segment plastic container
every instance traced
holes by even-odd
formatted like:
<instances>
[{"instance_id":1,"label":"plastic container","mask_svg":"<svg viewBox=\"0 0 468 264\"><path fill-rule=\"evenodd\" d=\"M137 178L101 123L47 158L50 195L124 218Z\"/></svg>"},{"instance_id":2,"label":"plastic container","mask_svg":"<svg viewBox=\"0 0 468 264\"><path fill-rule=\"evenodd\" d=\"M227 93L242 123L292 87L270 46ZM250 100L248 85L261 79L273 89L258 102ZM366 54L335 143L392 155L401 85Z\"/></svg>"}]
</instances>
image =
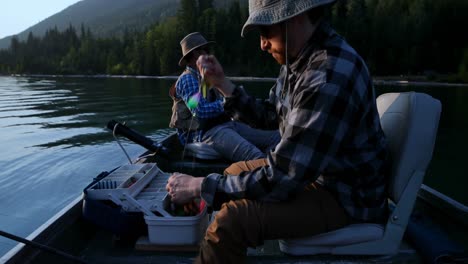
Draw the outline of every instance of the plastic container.
<instances>
[{"instance_id":1,"label":"plastic container","mask_svg":"<svg viewBox=\"0 0 468 264\"><path fill-rule=\"evenodd\" d=\"M175 216L169 217L151 216L145 215L144 218L148 228L148 239L151 244L162 245L194 245L198 244L204 235L208 225L208 216L206 207L204 205L202 209L196 216ZM167 207L169 203L165 203ZM165 208L168 212L167 208Z\"/></svg>"},{"instance_id":2,"label":"plastic container","mask_svg":"<svg viewBox=\"0 0 468 264\"><path fill-rule=\"evenodd\" d=\"M85 189L83 196L85 202L83 206L83 216L92 222L117 234L142 235L147 231L150 244L173 246L198 244L204 235L208 224L208 216L206 206L201 202L198 215L192 216L174 216L180 212L175 211L165 188L169 174L160 171L155 163L133 164L123 166L110 173L105 174Z\"/></svg>"},{"instance_id":3,"label":"plastic container","mask_svg":"<svg viewBox=\"0 0 468 264\"><path fill-rule=\"evenodd\" d=\"M137 200L139 206L143 206L149 210L160 208L165 194L167 193L163 187L167 181L169 175L160 171L155 163L148 163L146 164L133 164L125 165L115 169L110 172L103 172L96 177L83 191L83 217L90 222L115 234L127 236L138 236L147 234L147 226L143 217L143 212L136 206L128 202L126 195L133 197Z\"/></svg>"},{"instance_id":4,"label":"plastic container","mask_svg":"<svg viewBox=\"0 0 468 264\"><path fill-rule=\"evenodd\" d=\"M84 219L97 226L120 236L133 237L138 237L147 234L147 226L143 217L143 213L139 212L126 212L120 207L105 201L89 199L85 198L82 200L84 201L82 211Z\"/></svg>"},{"instance_id":5,"label":"plastic container","mask_svg":"<svg viewBox=\"0 0 468 264\"><path fill-rule=\"evenodd\" d=\"M103 179L97 182L89 188L87 190L87 194L88 198L98 200L112 200L113 197L115 202L118 204L115 200L124 199L124 195L137 196L143 189L160 171L158 167L155 163L147 163L145 164L131 164L122 166L108 175Z\"/></svg>"}]
</instances>

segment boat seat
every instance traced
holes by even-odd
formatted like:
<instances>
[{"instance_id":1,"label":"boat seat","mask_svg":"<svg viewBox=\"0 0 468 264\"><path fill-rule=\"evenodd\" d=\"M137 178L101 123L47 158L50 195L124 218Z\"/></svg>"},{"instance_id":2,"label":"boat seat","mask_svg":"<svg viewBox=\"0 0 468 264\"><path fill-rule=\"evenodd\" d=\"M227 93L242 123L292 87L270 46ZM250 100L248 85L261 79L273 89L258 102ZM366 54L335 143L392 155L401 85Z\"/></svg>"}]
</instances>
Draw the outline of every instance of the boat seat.
<instances>
[{"instance_id":1,"label":"boat seat","mask_svg":"<svg viewBox=\"0 0 468 264\"><path fill-rule=\"evenodd\" d=\"M377 105L382 127L387 139L393 163L389 180L388 196L389 200L395 207L384 225L372 224L353 224L340 229L306 238L296 239L280 240L280 250L288 254L297 255L332 254L337 255L390 255L398 252L408 221L414 206L418 191L422 183L426 170L431 159L435 142L441 109L441 102L424 93L407 92L403 93L389 93L381 95L377 98Z\"/></svg>"},{"instance_id":2,"label":"boat seat","mask_svg":"<svg viewBox=\"0 0 468 264\"><path fill-rule=\"evenodd\" d=\"M185 155L192 157L193 157L204 160L212 160L221 159L222 157L213 147L205 143L200 142L196 142L194 143L190 143L186 144L185 149Z\"/></svg>"}]
</instances>

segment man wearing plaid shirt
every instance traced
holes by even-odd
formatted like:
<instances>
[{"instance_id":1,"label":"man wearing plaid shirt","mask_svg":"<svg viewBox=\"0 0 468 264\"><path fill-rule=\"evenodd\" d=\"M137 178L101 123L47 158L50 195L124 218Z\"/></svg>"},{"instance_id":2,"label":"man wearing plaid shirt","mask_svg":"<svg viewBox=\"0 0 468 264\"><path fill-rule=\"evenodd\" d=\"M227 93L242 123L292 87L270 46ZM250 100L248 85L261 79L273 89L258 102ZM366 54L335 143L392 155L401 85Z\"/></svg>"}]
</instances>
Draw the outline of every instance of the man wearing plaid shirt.
<instances>
[{"instance_id":1,"label":"man wearing plaid shirt","mask_svg":"<svg viewBox=\"0 0 468 264\"><path fill-rule=\"evenodd\" d=\"M180 43L183 55L178 64L185 68L184 72L180 75L174 87L170 89L170 94L174 102L171 115L170 127L176 128L178 133L179 139L182 145L195 142L202 142L210 146L225 159L231 161L238 161L263 158L266 156L265 152L275 146L278 142L280 137L277 130L264 130L253 128L243 123L232 121L229 115L224 112L223 105L223 98L213 89L209 89L205 95L201 95L200 90L202 86L201 82L202 78L196 66L196 61L199 56L207 54L207 46L214 42L208 41L198 32L193 32L184 37Z\"/></svg>"},{"instance_id":2,"label":"man wearing plaid shirt","mask_svg":"<svg viewBox=\"0 0 468 264\"><path fill-rule=\"evenodd\" d=\"M269 98L275 112L264 110L242 88L236 87L225 78L221 66L214 56L202 56L197 62L198 66L206 70L206 77L225 97L225 110L261 124L275 113L282 140L267 156L264 165L248 170L238 164L234 164L226 170L226 175L212 174L203 179L175 173L169 180L167 187L174 203L186 202L200 195L208 204L216 207L223 205L206 232L197 262L208 263L245 263L247 247L254 247L262 244L264 240L303 237L334 230L355 222L381 222L387 215L386 191L388 164L388 150L376 107L375 95L367 68L363 60L329 25L324 18L325 9L335 0L298 0L294 1L262 0L249 0L249 17L243 28L242 34L254 27L259 29L261 49L270 53L277 62L283 65L276 83L271 90Z\"/></svg>"},{"instance_id":3,"label":"man wearing plaid shirt","mask_svg":"<svg viewBox=\"0 0 468 264\"><path fill-rule=\"evenodd\" d=\"M206 120L218 118L221 124L222 123L229 121L229 117L225 115L223 105L222 98L216 98L210 102L204 98L200 98L196 108L191 110L197 119ZM198 71L190 66L186 66L184 73L179 78L176 84L176 94L182 98L184 102L188 102L192 96L196 95L199 91L199 81L201 77ZM180 142L184 145L191 142L201 142L204 130L200 129L192 131L183 129L177 128ZM193 121L189 119L189 126ZM202 53L206 55L206 52Z\"/></svg>"}]
</instances>

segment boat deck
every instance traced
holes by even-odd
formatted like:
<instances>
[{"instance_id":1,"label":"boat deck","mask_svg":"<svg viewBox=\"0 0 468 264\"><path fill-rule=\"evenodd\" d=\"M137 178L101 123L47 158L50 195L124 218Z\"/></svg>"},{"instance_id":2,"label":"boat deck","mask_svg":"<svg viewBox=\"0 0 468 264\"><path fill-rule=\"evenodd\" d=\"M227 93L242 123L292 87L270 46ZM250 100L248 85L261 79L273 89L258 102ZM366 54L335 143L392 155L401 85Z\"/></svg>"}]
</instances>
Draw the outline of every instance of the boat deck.
<instances>
[{"instance_id":1,"label":"boat deck","mask_svg":"<svg viewBox=\"0 0 468 264\"><path fill-rule=\"evenodd\" d=\"M96 227L79 217L74 223L70 223L65 226L69 227L59 236L54 238L50 246L82 258L88 263L110 264L141 263L192 263L197 254L197 247L177 248L157 248L149 246L146 250L137 250L135 247L141 248L141 245L136 245L136 240L123 238L114 235L110 232ZM325 255L307 256L299 257L286 255L279 250L278 241L266 241L263 246L248 249L248 263L422 263L421 258L413 248L406 242L402 243L398 254L390 256L339 256ZM45 252L40 252L31 263L74 263L61 257ZM74 209L79 215L80 204Z\"/></svg>"},{"instance_id":2,"label":"boat deck","mask_svg":"<svg viewBox=\"0 0 468 264\"><path fill-rule=\"evenodd\" d=\"M105 264L136 263L192 263L197 254L197 246L182 248L158 248L144 243L137 237L119 237L86 221L82 216L82 199L78 198L37 232L37 236L28 238L34 241L68 253L81 258L87 263ZM278 241L266 241L264 245L257 248L248 250L248 263L424 263L423 257L409 240L405 239L401 245L398 253L390 256L343 256L321 255L297 257L284 254L279 249ZM180 157L180 145L169 138L165 140L166 146L170 146L172 151L165 155L158 155L139 160L142 162L156 162L161 170L168 172L176 171L197 176L203 176L213 172L221 173L228 164L222 161L205 161L201 162L194 159ZM466 219L466 214L457 218L449 217L457 214L435 209L423 199L418 199L415 210L420 210L430 215L447 234L466 248L468 248L468 223ZM8 263L76 263L62 257L27 246L19 245L14 249L2 260Z\"/></svg>"}]
</instances>

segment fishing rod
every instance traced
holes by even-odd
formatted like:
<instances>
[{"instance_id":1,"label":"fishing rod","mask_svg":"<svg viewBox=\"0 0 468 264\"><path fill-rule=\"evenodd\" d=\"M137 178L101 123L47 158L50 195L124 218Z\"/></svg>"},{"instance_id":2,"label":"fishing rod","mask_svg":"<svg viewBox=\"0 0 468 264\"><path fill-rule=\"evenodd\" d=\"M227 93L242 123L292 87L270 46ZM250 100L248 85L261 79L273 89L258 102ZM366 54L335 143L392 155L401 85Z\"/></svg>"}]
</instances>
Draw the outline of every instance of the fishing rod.
<instances>
[{"instance_id":1,"label":"fishing rod","mask_svg":"<svg viewBox=\"0 0 468 264\"><path fill-rule=\"evenodd\" d=\"M155 152L159 152L163 154L167 154L167 148L160 143L156 142L134 130L125 125L114 120L112 120L107 123L107 128L115 132L115 134L123 136L132 141L138 144L151 151Z\"/></svg>"},{"instance_id":2,"label":"fishing rod","mask_svg":"<svg viewBox=\"0 0 468 264\"><path fill-rule=\"evenodd\" d=\"M79 263L87 264L89 262L87 262L81 258L72 255L54 248L23 238L4 231L0 230L0 236L2 236L21 243L34 247L65 258L72 261Z\"/></svg>"}]
</instances>

